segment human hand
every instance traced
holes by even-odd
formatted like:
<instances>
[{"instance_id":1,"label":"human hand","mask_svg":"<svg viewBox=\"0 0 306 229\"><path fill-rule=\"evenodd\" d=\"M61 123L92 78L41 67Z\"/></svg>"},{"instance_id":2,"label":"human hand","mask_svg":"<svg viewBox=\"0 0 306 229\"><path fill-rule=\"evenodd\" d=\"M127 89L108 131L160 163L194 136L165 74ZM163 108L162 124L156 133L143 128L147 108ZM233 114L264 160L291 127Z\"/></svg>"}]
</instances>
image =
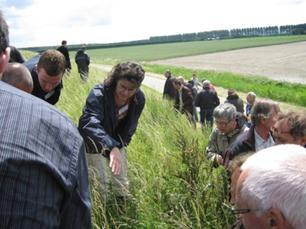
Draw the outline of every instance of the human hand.
<instances>
[{"instance_id":1,"label":"human hand","mask_svg":"<svg viewBox=\"0 0 306 229\"><path fill-rule=\"evenodd\" d=\"M116 147L112 149L110 153L110 162L109 166L110 166L112 171L114 174L115 175L119 175L121 170L121 154L119 148Z\"/></svg>"},{"instance_id":2,"label":"human hand","mask_svg":"<svg viewBox=\"0 0 306 229\"><path fill-rule=\"evenodd\" d=\"M214 163L217 163L218 165L222 165L224 161L223 160L222 156L217 154L215 154L213 159Z\"/></svg>"}]
</instances>

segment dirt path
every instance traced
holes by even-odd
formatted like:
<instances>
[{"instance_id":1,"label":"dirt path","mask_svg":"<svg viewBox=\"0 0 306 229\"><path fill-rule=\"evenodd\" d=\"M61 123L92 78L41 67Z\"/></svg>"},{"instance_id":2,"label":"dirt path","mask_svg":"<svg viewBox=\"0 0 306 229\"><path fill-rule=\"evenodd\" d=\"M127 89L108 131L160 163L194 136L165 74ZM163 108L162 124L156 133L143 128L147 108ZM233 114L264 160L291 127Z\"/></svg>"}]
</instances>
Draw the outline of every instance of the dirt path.
<instances>
[{"instance_id":1,"label":"dirt path","mask_svg":"<svg viewBox=\"0 0 306 229\"><path fill-rule=\"evenodd\" d=\"M163 92L163 89L165 81L165 77L162 75L154 73L146 73L146 75L143 84L161 93ZM298 106L296 106L286 103L282 103L281 101L280 106L282 111L286 111L289 110L294 111L305 110L306 112L306 108ZM219 87L215 87L219 97L220 97L220 103L224 102L227 95L227 89ZM91 66L107 72L111 70L111 66L107 65L93 64L91 64ZM245 101L246 95L246 93L238 92L239 96ZM257 98L260 99L262 98Z\"/></svg>"},{"instance_id":2,"label":"dirt path","mask_svg":"<svg viewBox=\"0 0 306 229\"><path fill-rule=\"evenodd\" d=\"M241 74L263 76L276 80L306 84L306 42L297 42L288 44L276 45L263 47L251 48L237 50L224 52L201 55L177 58L155 61L153 63L158 64L176 66L181 66L192 69L213 70L218 71L239 73Z\"/></svg>"}]
</instances>

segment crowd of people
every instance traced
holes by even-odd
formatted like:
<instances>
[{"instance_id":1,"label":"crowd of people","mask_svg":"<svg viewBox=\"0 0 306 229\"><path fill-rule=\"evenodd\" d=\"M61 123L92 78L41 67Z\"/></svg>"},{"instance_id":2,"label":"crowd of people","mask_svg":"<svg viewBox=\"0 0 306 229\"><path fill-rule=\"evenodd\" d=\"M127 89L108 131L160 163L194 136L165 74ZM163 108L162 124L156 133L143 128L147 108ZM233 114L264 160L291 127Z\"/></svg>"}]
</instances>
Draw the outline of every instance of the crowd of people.
<instances>
[{"instance_id":1,"label":"crowd of people","mask_svg":"<svg viewBox=\"0 0 306 229\"><path fill-rule=\"evenodd\" d=\"M221 103L215 88L207 78L200 83L194 72L190 81L186 81L182 76L174 77L168 69L165 74L166 80L163 93L163 98L173 101L174 108L179 112L186 115L190 122L195 123L197 114L195 107L200 107L200 124L212 129L206 150L207 159L211 161L213 166L223 166L228 169L231 178L230 197L232 204L240 208L232 210L241 217L233 228L304 228L306 224L306 217L305 186L301 189L306 180L306 169L302 167L302 161L306 163L306 111L297 111L281 112L278 102L267 99L256 99L256 95L253 91L246 94L246 106L235 90L229 89L225 102ZM287 166L287 159L298 157L302 160L292 159L292 162L297 164L296 174L303 182L296 187L294 182L284 179L287 183L283 183L276 178L284 178L286 174L292 178L294 174L289 166L285 168L283 175L281 169L269 167L269 162L278 166ZM294 211L297 216L290 212L282 202L289 203L291 200L290 207L299 200L303 202L299 207L299 211L304 211L301 215L297 210ZM289 186L278 191L282 196L279 198L271 197L280 185ZM264 192L269 178L272 183L270 192ZM294 197L285 194L291 187L294 191ZM278 154L284 154L284 161L277 161ZM254 173L246 185L242 177L250 177ZM258 171L270 172L263 178ZM267 203L262 203L261 197L264 201L270 196L272 200ZM257 192L268 196L257 196ZM293 155L295 151L302 155ZM260 167L263 162L266 167ZM258 185L258 190L252 189ZM266 183L260 185L261 180ZM251 215L253 211L257 213ZM279 203L272 202L279 201Z\"/></svg>"},{"instance_id":2,"label":"crowd of people","mask_svg":"<svg viewBox=\"0 0 306 229\"><path fill-rule=\"evenodd\" d=\"M77 128L66 115L60 112L53 106L59 99L63 85L62 80L64 75L72 70L66 41L56 50L48 50L26 62L21 58L17 58L18 50L9 44L9 30L7 24L0 11L0 153L0 172L1 176L0 195L0 228L91 228L91 202L89 188L88 165L98 172L102 197L107 198L110 188L114 191L118 205L130 198L127 159L127 148L138 126L138 122L145 105L145 96L140 87L146 73L140 64L130 62L116 64L104 82L95 86L89 93ZM306 112L281 112L277 102L270 100L257 100L254 91L247 94L245 111L243 101L234 90L230 89L225 102L221 104L215 87L206 79L200 82L195 73L187 83L182 76L173 77L171 71L167 71L163 97L172 101L174 109L185 115L195 127L198 120L197 106L200 110L200 124L212 130L205 153L214 166L224 166L231 174L231 201L234 207L232 213L241 215L236 226L240 228L304 228L306 224L306 170L304 165L306 161ZM75 57L82 80L87 81L89 58L81 48Z\"/></svg>"}]
</instances>

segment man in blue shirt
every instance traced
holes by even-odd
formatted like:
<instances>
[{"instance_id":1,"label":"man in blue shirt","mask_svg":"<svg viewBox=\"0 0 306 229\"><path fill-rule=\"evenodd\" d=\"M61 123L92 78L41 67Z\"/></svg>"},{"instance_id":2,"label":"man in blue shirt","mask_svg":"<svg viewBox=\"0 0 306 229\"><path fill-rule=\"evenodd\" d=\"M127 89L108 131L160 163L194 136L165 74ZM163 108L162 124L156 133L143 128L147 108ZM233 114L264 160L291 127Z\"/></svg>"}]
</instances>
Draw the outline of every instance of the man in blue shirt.
<instances>
[{"instance_id":1,"label":"man in blue shirt","mask_svg":"<svg viewBox=\"0 0 306 229\"><path fill-rule=\"evenodd\" d=\"M76 128L69 119L55 108L29 94L0 81L0 209L0 228L29 228L33 229L50 228L91 228L91 208L88 184L88 174L85 156L84 143ZM10 49L9 50L8 29L0 11L0 79L8 62Z\"/></svg>"}]
</instances>

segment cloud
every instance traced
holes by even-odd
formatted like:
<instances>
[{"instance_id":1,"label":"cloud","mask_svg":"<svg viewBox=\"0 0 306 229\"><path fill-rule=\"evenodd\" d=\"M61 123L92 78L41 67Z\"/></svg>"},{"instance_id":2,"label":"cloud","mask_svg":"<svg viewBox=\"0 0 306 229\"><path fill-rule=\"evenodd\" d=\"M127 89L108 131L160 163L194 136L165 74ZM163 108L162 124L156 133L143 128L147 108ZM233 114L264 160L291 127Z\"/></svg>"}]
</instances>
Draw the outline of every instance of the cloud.
<instances>
[{"instance_id":1,"label":"cloud","mask_svg":"<svg viewBox=\"0 0 306 229\"><path fill-rule=\"evenodd\" d=\"M156 0L152 1L140 0L87 0L80 2L73 0L54 0L50 1L44 0L0 0L5 6L3 11L9 23L12 44L18 47L49 45L57 45L65 38L69 44L80 43L107 43L143 39L147 39L151 36L155 36L206 31L211 30L280 25L306 23L306 5L305 0L209 0L166 0Z\"/></svg>"}]
</instances>

